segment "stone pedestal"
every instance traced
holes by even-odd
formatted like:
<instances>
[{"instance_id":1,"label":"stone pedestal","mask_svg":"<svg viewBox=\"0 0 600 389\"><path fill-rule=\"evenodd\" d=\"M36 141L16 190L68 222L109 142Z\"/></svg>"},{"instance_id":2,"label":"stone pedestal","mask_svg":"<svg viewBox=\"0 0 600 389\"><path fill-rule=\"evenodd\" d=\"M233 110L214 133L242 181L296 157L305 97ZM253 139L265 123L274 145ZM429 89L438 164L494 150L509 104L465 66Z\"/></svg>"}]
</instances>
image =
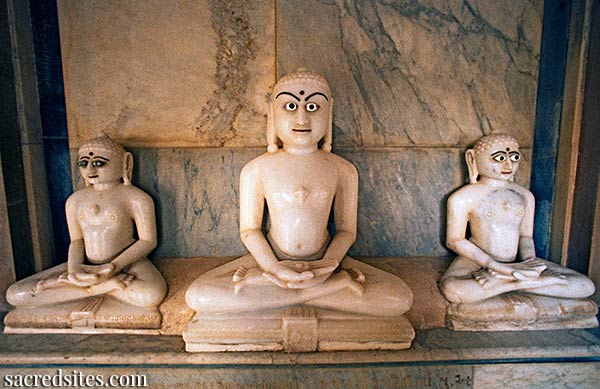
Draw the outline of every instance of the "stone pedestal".
<instances>
[{"instance_id":1,"label":"stone pedestal","mask_svg":"<svg viewBox=\"0 0 600 389\"><path fill-rule=\"evenodd\" d=\"M187 352L238 351L275 351L298 352L346 350L397 350L409 348L415 335L413 328L404 316L388 318L354 315L307 307L299 305L286 309L249 313L204 316L197 314L189 324L183 335Z\"/></svg>"},{"instance_id":2,"label":"stone pedestal","mask_svg":"<svg viewBox=\"0 0 600 389\"><path fill-rule=\"evenodd\" d=\"M546 330L580 328L591 328L599 326L597 317L598 307L595 302L589 299L570 299L556 298L516 292L512 292L475 303L451 304L447 310L446 321L448 326L454 330L461 331L501 331L524 330Z\"/></svg>"},{"instance_id":3,"label":"stone pedestal","mask_svg":"<svg viewBox=\"0 0 600 389\"><path fill-rule=\"evenodd\" d=\"M65 303L57 304L34 308L21 308L10 311L4 318L5 332L10 333L120 333L143 334L158 334L161 323L161 315L157 308L142 308L126 304L110 296L96 296Z\"/></svg>"}]
</instances>

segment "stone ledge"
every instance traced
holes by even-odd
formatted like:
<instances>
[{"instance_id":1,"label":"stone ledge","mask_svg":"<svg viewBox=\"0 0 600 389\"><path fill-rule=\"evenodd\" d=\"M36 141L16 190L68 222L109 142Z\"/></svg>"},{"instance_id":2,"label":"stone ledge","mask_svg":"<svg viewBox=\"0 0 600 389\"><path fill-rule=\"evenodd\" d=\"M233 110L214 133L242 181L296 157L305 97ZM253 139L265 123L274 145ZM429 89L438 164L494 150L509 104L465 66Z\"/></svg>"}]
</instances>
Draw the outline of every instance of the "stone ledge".
<instances>
[{"instance_id":1,"label":"stone ledge","mask_svg":"<svg viewBox=\"0 0 600 389\"><path fill-rule=\"evenodd\" d=\"M398 351L360 351L301 353L264 352L187 353L181 332L194 313L185 306L184 295L187 286L200 274L231 259L215 258L164 259L156 262L170 285L168 297L161 307L163 317L162 336L137 335L31 334L0 334L0 365L139 365L278 365L301 364L313 365L370 364L420 364L461 363L544 362L569 360L580 361L600 361L600 329L512 332L455 332L442 327L447 304L437 289L437 282L449 263L449 258L384 258L362 259L367 263L400 276L416 292L414 305L407 315L417 333L411 349ZM0 330L4 331L3 320L0 320Z\"/></svg>"},{"instance_id":2,"label":"stone ledge","mask_svg":"<svg viewBox=\"0 0 600 389\"><path fill-rule=\"evenodd\" d=\"M262 352L187 353L181 336L105 335L76 335L56 334L50 335L28 334L0 334L0 365L80 365L84 364L101 365L240 365L339 364L406 363L434 364L445 363L483 363L516 362L591 361L600 361L600 329L515 332L456 332L446 329L418 330L412 347L408 350L394 351L364 351L300 353Z\"/></svg>"}]
</instances>

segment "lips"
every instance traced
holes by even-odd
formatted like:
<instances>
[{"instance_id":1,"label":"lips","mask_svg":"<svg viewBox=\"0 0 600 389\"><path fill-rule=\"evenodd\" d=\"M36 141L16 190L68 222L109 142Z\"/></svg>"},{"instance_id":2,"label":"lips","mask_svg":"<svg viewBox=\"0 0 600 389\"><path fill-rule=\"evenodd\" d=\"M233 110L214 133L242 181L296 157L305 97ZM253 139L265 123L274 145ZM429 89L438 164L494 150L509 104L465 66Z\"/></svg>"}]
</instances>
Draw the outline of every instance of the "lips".
<instances>
[{"instance_id":1,"label":"lips","mask_svg":"<svg viewBox=\"0 0 600 389\"><path fill-rule=\"evenodd\" d=\"M88 175L88 178L96 178L99 176L97 175Z\"/></svg>"},{"instance_id":2,"label":"lips","mask_svg":"<svg viewBox=\"0 0 600 389\"><path fill-rule=\"evenodd\" d=\"M292 131L297 132L303 133L307 133L311 132L311 129L309 128L295 128L293 129L292 130Z\"/></svg>"}]
</instances>

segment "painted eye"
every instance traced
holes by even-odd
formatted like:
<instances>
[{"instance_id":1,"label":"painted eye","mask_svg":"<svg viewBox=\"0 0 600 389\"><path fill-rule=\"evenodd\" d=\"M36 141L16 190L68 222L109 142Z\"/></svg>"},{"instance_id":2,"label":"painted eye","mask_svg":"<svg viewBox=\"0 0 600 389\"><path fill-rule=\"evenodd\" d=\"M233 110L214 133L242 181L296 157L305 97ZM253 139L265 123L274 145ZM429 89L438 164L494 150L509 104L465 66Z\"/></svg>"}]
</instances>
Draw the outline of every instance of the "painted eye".
<instances>
[{"instance_id":1,"label":"painted eye","mask_svg":"<svg viewBox=\"0 0 600 389\"><path fill-rule=\"evenodd\" d=\"M95 167L101 167L106 165L106 162L101 160L96 160L92 162L92 166Z\"/></svg>"},{"instance_id":2,"label":"painted eye","mask_svg":"<svg viewBox=\"0 0 600 389\"><path fill-rule=\"evenodd\" d=\"M493 159L498 162L502 162L506 161L506 155L502 154L500 154L493 156Z\"/></svg>"},{"instance_id":3,"label":"painted eye","mask_svg":"<svg viewBox=\"0 0 600 389\"><path fill-rule=\"evenodd\" d=\"M77 165L81 168L86 168L88 164L88 161L86 160L83 160L79 161Z\"/></svg>"},{"instance_id":4,"label":"painted eye","mask_svg":"<svg viewBox=\"0 0 600 389\"><path fill-rule=\"evenodd\" d=\"M297 108L298 107L296 103L292 102L289 102L285 104L285 109L289 111L295 111Z\"/></svg>"},{"instance_id":5,"label":"painted eye","mask_svg":"<svg viewBox=\"0 0 600 389\"><path fill-rule=\"evenodd\" d=\"M308 112L312 112L316 111L321 107L318 104L314 103L308 103L305 107Z\"/></svg>"},{"instance_id":6,"label":"painted eye","mask_svg":"<svg viewBox=\"0 0 600 389\"><path fill-rule=\"evenodd\" d=\"M512 162L516 162L520 161L521 157L520 154L516 153L512 154L510 154L510 157L509 157Z\"/></svg>"}]
</instances>

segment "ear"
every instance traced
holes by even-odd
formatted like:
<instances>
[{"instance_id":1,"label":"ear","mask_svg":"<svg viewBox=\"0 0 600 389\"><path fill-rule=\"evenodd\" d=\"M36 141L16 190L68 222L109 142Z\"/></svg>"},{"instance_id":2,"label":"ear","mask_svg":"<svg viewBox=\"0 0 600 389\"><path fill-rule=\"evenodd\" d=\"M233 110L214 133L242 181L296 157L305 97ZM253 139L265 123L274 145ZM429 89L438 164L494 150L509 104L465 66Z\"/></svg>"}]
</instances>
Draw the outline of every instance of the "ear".
<instances>
[{"instance_id":1,"label":"ear","mask_svg":"<svg viewBox=\"0 0 600 389\"><path fill-rule=\"evenodd\" d=\"M330 98L329 109L328 128L325 136L323 142L322 149L326 151L330 152L332 148L332 136L333 122L332 120L333 116L333 112L334 102L333 97Z\"/></svg>"},{"instance_id":2,"label":"ear","mask_svg":"<svg viewBox=\"0 0 600 389\"><path fill-rule=\"evenodd\" d=\"M132 174L133 168L133 158L131 153L130 152L126 152L123 157L123 180L125 185L131 185Z\"/></svg>"},{"instance_id":3,"label":"ear","mask_svg":"<svg viewBox=\"0 0 600 389\"><path fill-rule=\"evenodd\" d=\"M277 139L274 122L274 109L273 107L275 103L271 102L267 119L267 152L271 153L276 152L279 148L277 143Z\"/></svg>"},{"instance_id":4,"label":"ear","mask_svg":"<svg viewBox=\"0 0 600 389\"><path fill-rule=\"evenodd\" d=\"M473 149L468 149L465 154L465 157L468 168L469 178L470 183L476 183L479 175L475 159L475 153Z\"/></svg>"}]
</instances>

